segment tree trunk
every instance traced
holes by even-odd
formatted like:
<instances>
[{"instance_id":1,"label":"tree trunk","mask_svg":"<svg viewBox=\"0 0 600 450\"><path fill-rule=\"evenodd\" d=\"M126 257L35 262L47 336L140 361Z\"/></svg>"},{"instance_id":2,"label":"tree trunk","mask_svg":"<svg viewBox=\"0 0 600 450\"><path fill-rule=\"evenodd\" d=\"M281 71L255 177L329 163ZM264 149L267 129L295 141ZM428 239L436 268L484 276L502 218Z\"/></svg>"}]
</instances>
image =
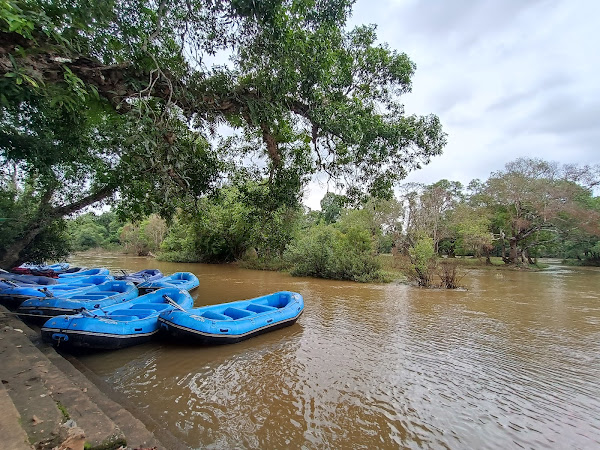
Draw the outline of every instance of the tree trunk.
<instances>
[{"instance_id":1,"label":"tree trunk","mask_svg":"<svg viewBox=\"0 0 600 450\"><path fill-rule=\"evenodd\" d=\"M526 249L524 250L523 251L523 255L527 260L528 264L533 265L535 264L530 255L527 249Z\"/></svg>"},{"instance_id":2,"label":"tree trunk","mask_svg":"<svg viewBox=\"0 0 600 450\"><path fill-rule=\"evenodd\" d=\"M23 263L25 258L23 252L45 228L49 218L52 217L51 212L50 201L54 192L53 188L48 188L40 198L36 213L24 229L19 238L14 242L3 249L0 253L0 268L8 270Z\"/></svg>"},{"instance_id":3,"label":"tree trunk","mask_svg":"<svg viewBox=\"0 0 600 450\"><path fill-rule=\"evenodd\" d=\"M505 237L505 235L503 231L501 229L500 233L501 241L501 257L504 262L508 264L509 263L506 257Z\"/></svg>"},{"instance_id":4,"label":"tree trunk","mask_svg":"<svg viewBox=\"0 0 600 450\"><path fill-rule=\"evenodd\" d=\"M483 252L485 253L486 259L485 264L488 265L492 265L490 254L491 250L491 247L488 247L487 245L483 247Z\"/></svg>"},{"instance_id":5,"label":"tree trunk","mask_svg":"<svg viewBox=\"0 0 600 450\"><path fill-rule=\"evenodd\" d=\"M49 204L53 191L50 189L41 197L36 216L24 228L20 238L0 251L0 268L7 270L26 262L25 250L34 242L35 238L43 232L47 226L56 220L106 198L113 194L115 189L110 187L104 187L98 191L88 195L70 204L52 208Z\"/></svg>"},{"instance_id":6,"label":"tree trunk","mask_svg":"<svg viewBox=\"0 0 600 450\"><path fill-rule=\"evenodd\" d=\"M0 260L0 268L7 270L26 262L24 256L23 258L22 253L44 229L45 225L38 222L36 226L32 226L22 238L16 241L6 248Z\"/></svg>"},{"instance_id":7,"label":"tree trunk","mask_svg":"<svg viewBox=\"0 0 600 450\"><path fill-rule=\"evenodd\" d=\"M451 241L451 243L448 249L448 257L451 258L456 258L456 248L455 250L456 243L455 241Z\"/></svg>"},{"instance_id":8,"label":"tree trunk","mask_svg":"<svg viewBox=\"0 0 600 450\"><path fill-rule=\"evenodd\" d=\"M518 256L519 256L518 253L517 240L515 237L511 237L509 241L509 253L508 257L503 256L503 261L507 264L516 264Z\"/></svg>"}]
</instances>

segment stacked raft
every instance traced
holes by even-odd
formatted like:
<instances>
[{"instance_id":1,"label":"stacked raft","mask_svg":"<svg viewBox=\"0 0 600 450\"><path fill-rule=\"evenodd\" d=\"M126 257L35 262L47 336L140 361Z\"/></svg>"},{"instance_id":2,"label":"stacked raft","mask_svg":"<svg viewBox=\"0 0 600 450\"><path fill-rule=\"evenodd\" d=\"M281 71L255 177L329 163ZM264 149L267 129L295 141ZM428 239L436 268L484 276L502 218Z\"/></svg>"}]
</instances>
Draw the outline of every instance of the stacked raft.
<instances>
[{"instance_id":1,"label":"stacked raft","mask_svg":"<svg viewBox=\"0 0 600 450\"><path fill-rule=\"evenodd\" d=\"M41 330L43 340L56 346L71 348L102 349L118 349L146 342L159 331L159 325L157 320L159 313L176 308L191 308L193 304L193 299L187 291L171 288L164 288L136 298L130 301L98 310L89 311L84 309L78 314L61 316L48 320L43 326Z\"/></svg>"},{"instance_id":2,"label":"stacked raft","mask_svg":"<svg viewBox=\"0 0 600 450\"><path fill-rule=\"evenodd\" d=\"M193 299L188 292L199 285L198 277L188 272L179 272L166 276L156 269L147 269L129 274L110 275L107 268L71 268L66 264L37 268L32 266L20 267L17 274L0 273L0 301L18 307L17 311L24 319L43 318L42 335L43 341L69 349L117 349L145 342L159 333L183 343L216 344L235 343L263 333L294 324L304 311L304 299L299 293L284 291L250 299L193 308ZM31 275L37 270L43 271L52 277Z\"/></svg>"}]
</instances>

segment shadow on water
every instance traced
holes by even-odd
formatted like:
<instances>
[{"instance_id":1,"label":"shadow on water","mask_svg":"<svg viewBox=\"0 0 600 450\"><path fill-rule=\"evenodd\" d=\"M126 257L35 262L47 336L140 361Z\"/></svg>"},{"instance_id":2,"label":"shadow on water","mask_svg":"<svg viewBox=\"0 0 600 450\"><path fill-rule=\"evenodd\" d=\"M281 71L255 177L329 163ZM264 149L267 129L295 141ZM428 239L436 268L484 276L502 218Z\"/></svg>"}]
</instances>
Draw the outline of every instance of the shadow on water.
<instances>
[{"instance_id":1,"label":"shadow on water","mask_svg":"<svg viewBox=\"0 0 600 450\"><path fill-rule=\"evenodd\" d=\"M556 266L540 272L473 270L465 280L468 291L425 290L402 285L369 285L291 277L285 274L245 270L232 266L163 263L143 258L124 258L119 255L77 259L76 264L132 270L156 266L164 272L193 271L202 282L193 295L197 306L254 297L279 290L299 291L305 298L305 312L295 325L231 345L204 347L158 341L118 351L80 356L80 361L193 448L498 448L513 447L592 448L600 446L600 271Z\"/></svg>"}]
</instances>

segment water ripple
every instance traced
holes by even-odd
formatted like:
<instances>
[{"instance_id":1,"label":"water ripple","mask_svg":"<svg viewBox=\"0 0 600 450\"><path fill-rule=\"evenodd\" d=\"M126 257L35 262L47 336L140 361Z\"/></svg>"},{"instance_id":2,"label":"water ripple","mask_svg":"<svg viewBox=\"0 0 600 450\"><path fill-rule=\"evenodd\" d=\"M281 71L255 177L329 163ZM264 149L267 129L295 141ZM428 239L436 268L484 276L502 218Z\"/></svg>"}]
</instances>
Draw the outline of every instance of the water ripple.
<instances>
[{"instance_id":1,"label":"water ripple","mask_svg":"<svg viewBox=\"0 0 600 450\"><path fill-rule=\"evenodd\" d=\"M279 274L261 274L261 288L268 292L284 284L304 294L307 310L296 325L234 345L202 348L156 344L82 358L85 363L159 420L191 448L299 448L303 449L374 448L598 448L600 444L600 316L597 273L574 268L539 274L505 272L501 278L484 271L473 275L467 292L428 291L404 286L374 286L284 278ZM249 281L233 270L225 275L235 281ZM219 278L212 271L204 277ZM241 283L231 282L234 290Z\"/></svg>"}]
</instances>

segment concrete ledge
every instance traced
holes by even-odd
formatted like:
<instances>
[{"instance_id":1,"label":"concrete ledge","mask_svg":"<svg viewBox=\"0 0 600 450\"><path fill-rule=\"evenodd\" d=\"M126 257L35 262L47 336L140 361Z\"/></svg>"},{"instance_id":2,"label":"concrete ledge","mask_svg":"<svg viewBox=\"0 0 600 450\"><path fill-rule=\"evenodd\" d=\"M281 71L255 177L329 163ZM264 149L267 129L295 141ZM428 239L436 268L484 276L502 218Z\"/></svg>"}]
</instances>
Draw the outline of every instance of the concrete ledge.
<instances>
[{"instance_id":1,"label":"concrete ledge","mask_svg":"<svg viewBox=\"0 0 600 450\"><path fill-rule=\"evenodd\" d=\"M2 436L2 445L6 448L17 450L30 450L34 448L29 443L27 434L21 426L21 417L14 405L2 383L0 383L0 410L2 413L0 417L0 436Z\"/></svg>"},{"instance_id":2,"label":"concrete ledge","mask_svg":"<svg viewBox=\"0 0 600 450\"><path fill-rule=\"evenodd\" d=\"M67 422L85 435L85 444L89 449L144 448L185 448L166 431L158 431L166 442L162 443L146 425L131 413L134 408L126 409L121 405L121 399L105 382L101 389L51 347L41 342L39 333L30 328L4 307L0 305L0 376L3 386L0 392L0 411L9 411L0 415L0 436L5 436L5 429L13 431L15 442L21 442L22 446L13 445L5 448L32 448L30 444L40 449L52 448L60 444L66 435L63 424ZM160 426L149 421L153 429L160 430ZM67 430L76 441L76 433ZM72 363L79 364L74 358Z\"/></svg>"}]
</instances>

